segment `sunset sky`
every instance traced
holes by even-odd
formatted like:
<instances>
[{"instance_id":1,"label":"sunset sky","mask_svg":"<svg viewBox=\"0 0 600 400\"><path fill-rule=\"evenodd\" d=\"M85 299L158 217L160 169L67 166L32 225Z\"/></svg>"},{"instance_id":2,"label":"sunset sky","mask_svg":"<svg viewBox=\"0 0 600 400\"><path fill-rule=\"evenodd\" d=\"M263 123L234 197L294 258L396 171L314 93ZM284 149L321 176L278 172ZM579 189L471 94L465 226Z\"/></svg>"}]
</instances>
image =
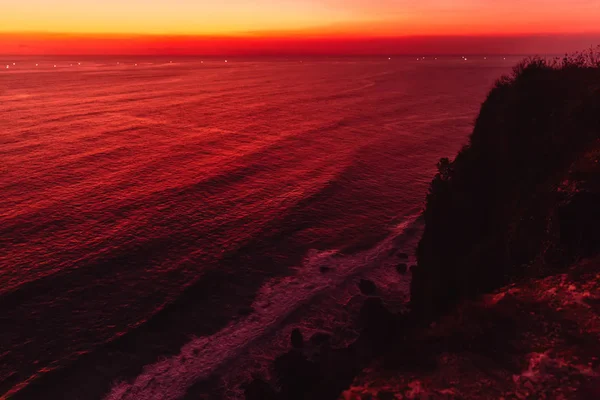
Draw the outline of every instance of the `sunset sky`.
<instances>
[{"instance_id":1,"label":"sunset sky","mask_svg":"<svg viewBox=\"0 0 600 400\"><path fill-rule=\"evenodd\" d=\"M457 47L467 49L487 37L497 51L505 52L516 42L524 45L524 52L536 47L541 51L552 51L552 46L559 44L569 47L589 46L600 42L600 0L302 0L0 0L0 52L6 54L51 53L208 53L212 54L227 53L275 52L291 48L301 52L340 51L340 46L350 52L362 53L379 52L412 52L414 47L425 46L432 51L442 52ZM444 38L454 37L456 41L442 43Z\"/></svg>"}]
</instances>

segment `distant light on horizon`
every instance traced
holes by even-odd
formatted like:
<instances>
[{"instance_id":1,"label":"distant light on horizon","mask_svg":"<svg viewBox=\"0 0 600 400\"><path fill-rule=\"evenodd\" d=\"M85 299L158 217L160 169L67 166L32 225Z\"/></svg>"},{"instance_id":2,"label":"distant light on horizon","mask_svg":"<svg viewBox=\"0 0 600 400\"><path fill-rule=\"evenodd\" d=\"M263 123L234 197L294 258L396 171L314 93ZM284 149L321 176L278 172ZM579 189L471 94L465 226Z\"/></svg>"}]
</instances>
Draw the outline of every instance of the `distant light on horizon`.
<instances>
[{"instance_id":1,"label":"distant light on horizon","mask_svg":"<svg viewBox=\"0 0 600 400\"><path fill-rule=\"evenodd\" d=\"M573 36L556 37L552 40L543 38L535 39L525 36L516 39L500 37L492 37L485 39L478 37L462 37L450 40L439 37L433 37L426 39L415 38L371 39L350 37L346 38L327 37L315 39L310 38L278 37L273 39L265 37L200 38L188 41L175 37L156 38L140 36L124 37L120 40L110 37L80 35L71 40L62 39L62 36L25 34L3 36L0 31L0 53L13 54L29 54L68 55L102 53L109 55L118 54L142 55L150 51L151 55L164 57L171 53L179 55L200 55L208 52L210 56L237 55L259 55L264 52L275 55L285 55L302 56L315 52L321 55L351 55L382 54L382 59L387 53L403 49L402 57L423 51L425 45L432 53L441 52L442 56L453 58L452 54L459 54L467 48L470 55L486 53L490 53L492 58L501 57L504 52L520 54L550 54L570 52L586 47L581 43L597 43L600 39L600 32L587 37ZM168 63L176 64L176 60L167 59ZM158 40L159 46L152 41ZM123 65L132 65L125 61ZM388 55L389 62L393 58Z\"/></svg>"}]
</instances>

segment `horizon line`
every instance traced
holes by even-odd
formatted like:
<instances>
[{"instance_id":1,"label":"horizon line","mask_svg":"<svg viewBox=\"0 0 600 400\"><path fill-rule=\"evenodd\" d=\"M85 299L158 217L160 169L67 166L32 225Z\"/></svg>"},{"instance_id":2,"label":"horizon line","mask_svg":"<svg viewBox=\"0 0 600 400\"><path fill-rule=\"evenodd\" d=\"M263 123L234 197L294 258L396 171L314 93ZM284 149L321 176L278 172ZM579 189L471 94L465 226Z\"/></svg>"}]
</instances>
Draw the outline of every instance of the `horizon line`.
<instances>
[{"instance_id":1,"label":"horizon line","mask_svg":"<svg viewBox=\"0 0 600 400\"><path fill-rule=\"evenodd\" d=\"M0 33L0 55L87 55L190 56L359 56L461 55L495 54L510 55L558 55L593 49L600 43L600 32L596 34L563 34L559 33L462 35L353 36L326 35L316 36L223 36L94 34L50 33Z\"/></svg>"},{"instance_id":2,"label":"horizon line","mask_svg":"<svg viewBox=\"0 0 600 400\"><path fill-rule=\"evenodd\" d=\"M0 31L0 36L33 36L66 37L117 38L170 38L215 39L238 39L259 40L263 39L274 40L316 40L320 39L333 40L339 39L350 40L373 40L423 38L516 38L524 37L573 36L591 36L600 35L600 29L597 31L575 32L510 32L452 33L399 34L395 35L367 35L341 32L316 34L303 31L258 31L240 32L229 34L201 34L165 33L140 33L118 32L82 32L46 31L31 30L23 31Z\"/></svg>"},{"instance_id":3,"label":"horizon line","mask_svg":"<svg viewBox=\"0 0 600 400\"><path fill-rule=\"evenodd\" d=\"M462 52L460 53L447 54L441 53L394 53L348 54L334 53L330 54L318 53L275 54L271 53L241 54L163 54L116 53L104 54L51 54L47 53L31 54L9 54L0 53L0 57L78 57L82 58L103 57L149 57L182 58L193 58L204 57L208 59L227 57L230 59L256 57L280 57L284 58L295 57L336 58L344 58L349 57L358 58L381 57L437 57L444 58L459 57L467 55L472 56L523 57L534 57L543 54L519 53L476 53ZM553 56L560 57L565 55L565 53L544 53L543 56Z\"/></svg>"}]
</instances>

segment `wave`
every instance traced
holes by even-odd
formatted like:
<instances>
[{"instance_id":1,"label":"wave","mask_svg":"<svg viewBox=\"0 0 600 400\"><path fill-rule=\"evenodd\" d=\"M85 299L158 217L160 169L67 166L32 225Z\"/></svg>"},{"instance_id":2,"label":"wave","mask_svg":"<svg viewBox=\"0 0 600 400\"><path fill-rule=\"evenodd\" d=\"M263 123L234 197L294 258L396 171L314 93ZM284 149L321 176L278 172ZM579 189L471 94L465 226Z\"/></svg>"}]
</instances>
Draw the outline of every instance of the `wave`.
<instances>
[{"instance_id":1,"label":"wave","mask_svg":"<svg viewBox=\"0 0 600 400\"><path fill-rule=\"evenodd\" d=\"M183 347L178 355L160 361L145 367L142 373L131 383L124 382L116 384L105 400L146 399L175 399L184 395L187 389L197 381L208 377L217 369L234 360L249 349L260 339L278 329L289 315L304 305L313 301L321 294L335 290L357 275L382 265L397 262L395 250L407 234L414 233L420 225L418 215L413 215L400 224L389 236L371 249L352 255L343 255L336 249L324 251L311 250L302 264L293 275L268 281L261 287L252 305L252 313L243 319L233 322L213 335L193 339ZM329 268L330 273L320 273L323 267Z\"/></svg>"}]
</instances>

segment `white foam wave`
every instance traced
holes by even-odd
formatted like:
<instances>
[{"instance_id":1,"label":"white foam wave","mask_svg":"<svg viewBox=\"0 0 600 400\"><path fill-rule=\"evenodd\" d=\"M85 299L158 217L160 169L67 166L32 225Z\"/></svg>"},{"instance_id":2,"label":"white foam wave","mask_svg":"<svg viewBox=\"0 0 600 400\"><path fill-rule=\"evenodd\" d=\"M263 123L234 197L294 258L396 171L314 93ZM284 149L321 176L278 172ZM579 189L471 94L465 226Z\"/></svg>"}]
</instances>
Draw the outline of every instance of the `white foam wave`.
<instances>
[{"instance_id":1,"label":"white foam wave","mask_svg":"<svg viewBox=\"0 0 600 400\"><path fill-rule=\"evenodd\" d=\"M401 224L387 238L371 249L350 256L341 256L337 250L309 252L303 264L293 275L269 281L262 286L252 306L254 312L246 318L231 323L222 330L211 336L195 338L183 346L179 354L146 366L141 374L131 383L124 382L117 384L107 396L106 400L119 400L132 399L141 400L160 399L165 400L180 398L193 383L208 376L217 368L240 355L251 344L279 326L286 316L318 295L341 285L351 277L366 270L377 267L388 260L399 239L408 228L414 226L418 216L414 215ZM322 266L330 269L328 273L319 273Z\"/></svg>"}]
</instances>

